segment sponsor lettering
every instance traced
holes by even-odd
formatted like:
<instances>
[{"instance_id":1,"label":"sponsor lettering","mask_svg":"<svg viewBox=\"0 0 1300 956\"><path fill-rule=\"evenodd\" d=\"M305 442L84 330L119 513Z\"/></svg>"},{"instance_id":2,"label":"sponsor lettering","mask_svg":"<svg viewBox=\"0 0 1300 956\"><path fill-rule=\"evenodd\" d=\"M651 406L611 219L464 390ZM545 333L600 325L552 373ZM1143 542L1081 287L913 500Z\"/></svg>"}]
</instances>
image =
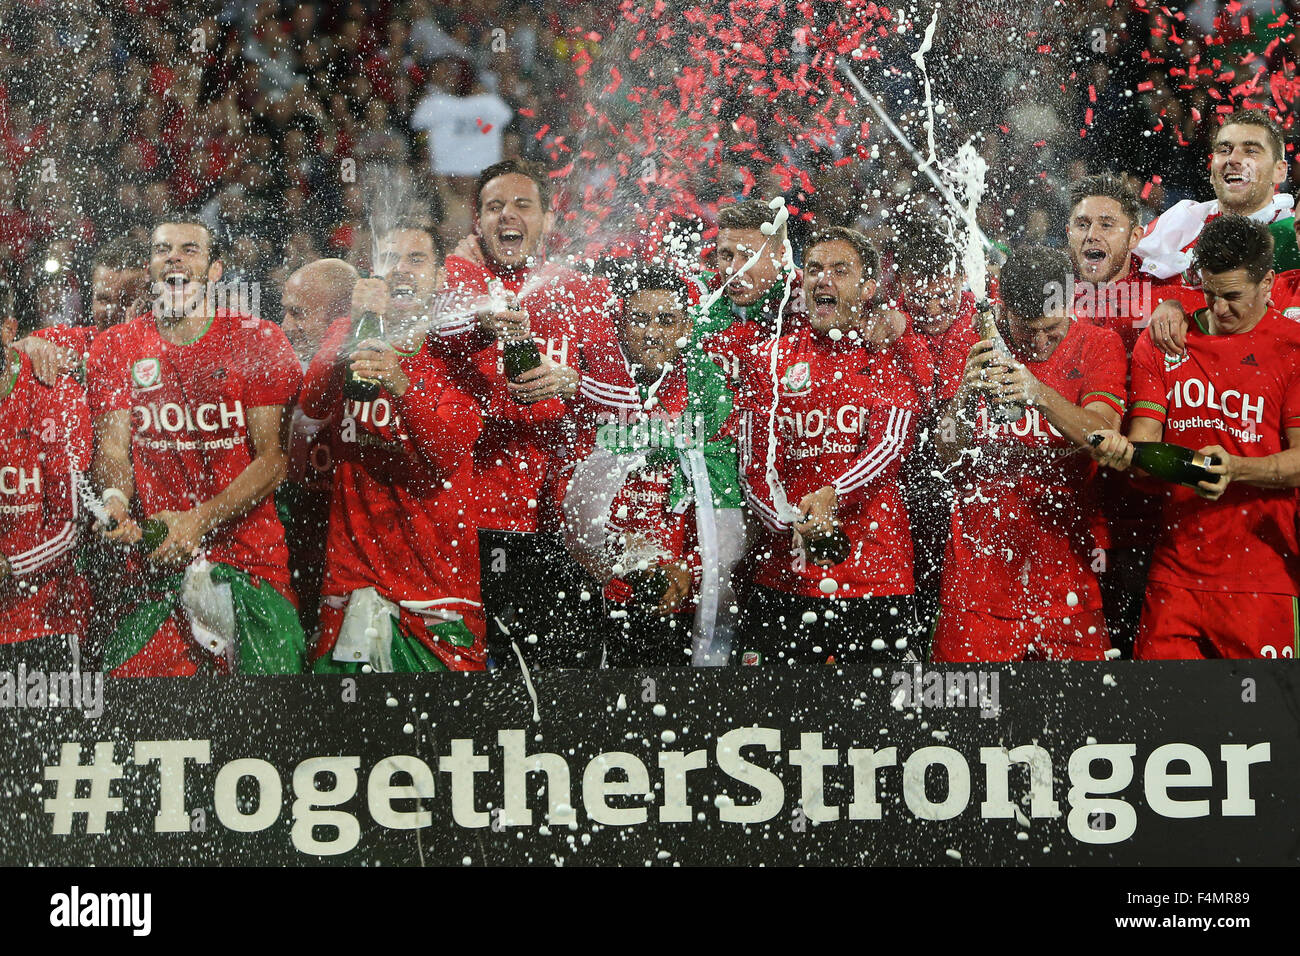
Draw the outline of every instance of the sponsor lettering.
<instances>
[{"instance_id":1,"label":"sponsor lettering","mask_svg":"<svg viewBox=\"0 0 1300 956\"><path fill-rule=\"evenodd\" d=\"M1203 408L1222 412L1224 416L1246 423L1253 421L1258 424L1263 422L1264 396L1255 397L1234 389L1217 392L1213 383L1194 378L1175 382L1168 394L1170 405L1175 408Z\"/></svg>"},{"instance_id":2,"label":"sponsor lettering","mask_svg":"<svg viewBox=\"0 0 1300 956\"><path fill-rule=\"evenodd\" d=\"M982 435L992 439L1004 439L1010 436L1021 438L1062 439L1062 435L1045 416L1040 416L1038 408L1030 407L1018 422L989 424L986 409L980 408L979 419Z\"/></svg>"},{"instance_id":3,"label":"sponsor lettering","mask_svg":"<svg viewBox=\"0 0 1300 956\"><path fill-rule=\"evenodd\" d=\"M232 406L223 401L217 404L209 403L202 404L195 408L177 403L135 405L134 411L138 418L137 431L155 431L175 434L182 432L198 432L213 433L225 429L245 427L245 416L241 401L236 400Z\"/></svg>"},{"instance_id":4,"label":"sponsor lettering","mask_svg":"<svg viewBox=\"0 0 1300 956\"><path fill-rule=\"evenodd\" d=\"M787 416L778 416L778 422L782 428L793 430L797 436L805 438L815 438L824 434L828 436L839 433L862 434L870 412L870 408L854 405L843 405L834 410L811 409L804 411L797 411Z\"/></svg>"},{"instance_id":5,"label":"sponsor lettering","mask_svg":"<svg viewBox=\"0 0 1300 956\"><path fill-rule=\"evenodd\" d=\"M40 494L42 486L40 467L29 470L20 466L10 466L0 467L0 494L11 495L24 495L30 492Z\"/></svg>"},{"instance_id":6,"label":"sponsor lettering","mask_svg":"<svg viewBox=\"0 0 1300 956\"><path fill-rule=\"evenodd\" d=\"M365 403L353 401L347 403L346 417L375 429L391 428L398 439L404 439L408 437L400 414L394 409L391 400L385 395L381 394L373 400Z\"/></svg>"}]
</instances>

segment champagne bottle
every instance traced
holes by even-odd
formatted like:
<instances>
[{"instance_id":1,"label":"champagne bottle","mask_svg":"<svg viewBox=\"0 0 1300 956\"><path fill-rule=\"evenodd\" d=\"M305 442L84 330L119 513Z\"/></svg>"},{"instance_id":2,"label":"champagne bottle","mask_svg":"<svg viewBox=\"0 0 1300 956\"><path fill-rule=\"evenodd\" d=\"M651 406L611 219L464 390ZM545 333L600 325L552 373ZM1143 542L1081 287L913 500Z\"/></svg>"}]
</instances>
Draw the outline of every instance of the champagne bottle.
<instances>
[{"instance_id":1,"label":"champagne bottle","mask_svg":"<svg viewBox=\"0 0 1300 956\"><path fill-rule=\"evenodd\" d=\"M525 373L541 365L541 357L536 341L528 334L525 338L517 341L507 341L503 343L503 370L508 380L515 381ZM506 308L511 311L519 310L520 305L516 297L510 294L506 300ZM498 296L505 296L504 290L498 283L494 290Z\"/></svg>"},{"instance_id":2,"label":"champagne bottle","mask_svg":"<svg viewBox=\"0 0 1300 956\"><path fill-rule=\"evenodd\" d=\"M1173 483L1193 486L1202 481L1216 482L1219 477L1205 469L1220 463L1216 455L1202 455L1189 448L1166 442L1135 442L1131 464L1152 476ZM1088 437L1088 442L1095 448L1103 440L1100 435L1095 434Z\"/></svg>"},{"instance_id":3,"label":"champagne bottle","mask_svg":"<svg viewBox=\"0 0 1300 956\"><path fill-rule=\"evenodd\" d=\"M995 354L1009 365L1015 361L997 326L995 314L991 303L987 299L979 301L974 318L975 329L981 340L992 340L995 345ZM989 422L1002 424L1018 422L1024 417L1026 410L1024 404L1017 402L988 400L987 405Z\"/></svg>"},{"instance_id":4,"label":"champagne bottle","mask_svg":"<svg viewBox=\"0 0 1300 956\"><path fill-rule=\"evenodd\" d=\"M837 527L830 534L805 541L805 548L808 560L820 566L830 566L840 564L848 558L852 549L852 543L842 528Z\"/></svg>"},{"instance_id":5,"label":"champagne bottle","mask_svg":"<svg viewBox=\"0 0 1300 956\"><path fill-rule=\"evenodd\" d=\"M503 366L505 374L510 381L515 381L526 372L531 370L541 365L540 351L535 341L530 336L520 341L503 343Z\"/></svg>"},{"instance_id":6,"label":"champagne bottle","mask_svg":"<svg viewBox=\"0 0 1300 956\"><path fill-rule=\"evenodd\" d=\"M169 528L165 522L157 518L150 518L140 523L142 534L141 539L135 543L134 548L142 554L147 555L152 553L159 547L169 534ZM110 531L117 527L118 522L113 519L108 519L108 527Z\"/></svg>"},{"instance_id":7,"label":"champagne bottle","mask_svg":"<svg viewBox=\"0 0 1300 956\"><path fill-rule=\"evenodd\" d=\"M165 522L157 518L149 518L141 523L142 537L135 547L146 555L155 551L167 537L169 530Z\"/></svg>"},{"instance_id":8,"label":"champagne bottle","mask_svg":"<svg viewBox=\"0 0 1300 956\"><path fill-rule=\"evenodd\" d=\"M1216 482L1220 477L1206 470L1206 466L1219 464L1215 455L1204 456L1188 448L1164 442L1136 442L1132 464L1153 476L1173 483L1194 486L1201 481Z\"/></svg>"},{"instance_id":9,"label":"champagne bottle","mask_svg":"<svg viewBox=\"0 0 1300 956\"><path fill-rule=\"evenodd\" d=\"M360 377L348 367L343 389L346 399L363 403L372 401L378 397L380 385L377 380ZM365 310L354 326L348 350L349 357L355 350L357 343L370 338L382 338L384 334L382 317L373 311ZM368 278L370 274L365 270L360 270L360 277Z\"/></svg>"},{"instance_id":10,"label":"champagne bottle","mask_svg":"<svg viewBox=\"0 0 1300 956\"><path fill-rule=\"evenodd\" d=\"M657 610L670 585L669 579L661 567L657 566L643 570L635 571L629 574L626 579L633 589L633 600L636 605L646 610Z\"/></svg>"},{"instance_id":11,"label":"champagne bottle","mask_svg":"<svg viewBox=\"0 0 1300 956\"><path fill-rule=\"evenodd\" d=\"M115 530L119 522L107 513L105 503L91 489L88 483L83 480L76 481L77 492L87 510L95 520L109 531ZM169 534L169 528L163 520L155 517L147 519L140 523L142 538L133 547L145 554L153 553ZM125 495L120 498L125 504Z\"/></svg>"}]
</instances>

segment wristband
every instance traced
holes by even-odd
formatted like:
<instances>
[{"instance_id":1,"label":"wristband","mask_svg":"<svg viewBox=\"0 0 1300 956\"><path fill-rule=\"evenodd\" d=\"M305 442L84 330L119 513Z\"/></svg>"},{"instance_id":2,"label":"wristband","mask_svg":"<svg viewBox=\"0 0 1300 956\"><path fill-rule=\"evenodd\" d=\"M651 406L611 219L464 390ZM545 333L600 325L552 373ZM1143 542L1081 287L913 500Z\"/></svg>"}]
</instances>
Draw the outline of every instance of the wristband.
<instances>
[{"instance_id":1,"label":"wristband","mask_svg":"<svg viewBox=\"0 0 1300 956\"><path fill-rule=\"evenodd\" d=\"M112 499L120 500L124 507L129 508L129 500L124 492L116 488L105 488L101 494L101 502L105 507Z\"/></svg>"}]
</instances>

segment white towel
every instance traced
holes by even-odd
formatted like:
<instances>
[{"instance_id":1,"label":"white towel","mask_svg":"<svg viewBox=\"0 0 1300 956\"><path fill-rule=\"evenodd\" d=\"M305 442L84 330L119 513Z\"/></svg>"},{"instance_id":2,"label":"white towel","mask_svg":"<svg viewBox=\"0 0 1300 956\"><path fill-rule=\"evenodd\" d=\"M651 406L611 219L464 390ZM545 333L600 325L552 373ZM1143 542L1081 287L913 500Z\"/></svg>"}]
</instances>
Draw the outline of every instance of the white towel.
<instances>
[{"instance_id":1,"label":"white towel","mask_svg":"<svg viewBox=\"0 0 1300 956\"><path fill-rule=\"evenodd\" d=\"M399 615L398 605L383 597L372 586L353 591L349 597L337 640L331 656L333 660L348 663L369 663L375 672L389 673L393 671L392 652L392 623Z\"/></svg>"},{"instance_id":2,"label":"white towel","mask_svg":"<svg viewBox=\"0 0 1300 956\"><path fill-rule=\"evenodd\" d=\"M194 639L208 652L233 664L236 630L230 583L214 583L211 574L213 566L206 558L199 556L185 569L180 598L181 606L187 616Z\"/></svg>"},{"instance_id":3,"label":"white towel","mask_svg":"<svg viewBox=\"0 0 1300 956\"><path fill-rule=\"evenodd\" d=\"M1218 201L1200 202L1185 200L1177 203L1147 226L1145 235L1133 250L1142 261L1140 270L1160 280L1185 273L1191 265L1191 250L1208 219L1220 213ZM1248 218L1268 224L1293 216L1294 199L1290 194L1279 193L1274 195L1271 203Z\"/></svg>"}]
</instances>

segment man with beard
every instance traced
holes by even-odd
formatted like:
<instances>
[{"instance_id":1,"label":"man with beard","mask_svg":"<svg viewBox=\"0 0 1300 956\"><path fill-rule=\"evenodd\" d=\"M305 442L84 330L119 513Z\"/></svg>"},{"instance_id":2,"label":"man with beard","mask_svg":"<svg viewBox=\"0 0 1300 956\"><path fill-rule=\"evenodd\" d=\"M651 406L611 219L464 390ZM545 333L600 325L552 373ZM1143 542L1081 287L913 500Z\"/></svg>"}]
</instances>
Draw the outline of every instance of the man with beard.
<instances>
[{"instance_id":1,"label":"man with beard","mask_svg":"<svg viewBox=\"0 0 1300 956\"><path fill-rule=\"evenodd\" d=\"M615 408L632 400L630 393L610 395L586 381L595 354L616 355L617 340L607 315L608 283L545 260L545 242L555 219L550 211L549 177L542 168L520 160L510 160L485 168L477 180L477 236L463 243L447 261L446 301L436 334L453 380L479 402L484 418L482 434L474 448L470 507L486 560L485 594L490 592L489 651L496 666L512 666L516 660L510 637L541 666L593 664L583 636L593 601L578 600L594 586L570 560L561 540L558 506L559 463L567 456L574 436L573 403ZM540 364L509 381L504 370L504 349L532 338L539 348Z\"/></svg>"},{"instance_id":2,"label":"man with beard","mask_svg":"<svg viewBox=\"0 0 1300 956\"><path fill-rule=\"evenodd\" d=\"M472 483L470 452L483 427L477 403L451 383L442 360L431 352L425 330L442 269L432 222L425 216L410 215L396 222L382 239L376 277L356 280L348 313L335 320L308 370L300 404L305 415L328 422L334 469L319 631L311 666L316 673L467 671L484 669L484 635L477 542L463 503ZM346 398L343 384L349 374L379 384L375 398L362 401ZM379 317L385 337L349 340L367 312Z\"/></svg>"},{"instance_id":3,"label":"man with beard","mask_svg":"<svg viewBox=\"0 0 1300 956\"><path fill-rule=\"evenodd\" d=\"M1300 266L1294 231L1294 197L1276 190L1287 178L1287 157L1280 127L1264 110L1254 109L1231 112L1213 138L1209 177L1216 199L1208 202L1185 200L1176 204L1150 224L1135 250L1145 272L1161 280L1185 273L1191 264L1192 250L1205 224L1222 214L1240 215L1265 224L1275 238L1275 273Z\"/></svg>"},{"instance_id":4,"label":"man with beard","mask_svg":"<svg viewBox=\"0 0 1300 956\"><path fill-rule=\"evenodd\" d=\"M1037 246L1014 250L1000 273L1001 334L1011 355L1001 351L992 339L980 341L971 349L960 389L940 415L956 427L938 432L938 448L946 462L959 466L952 530L943 566L940 613L933 646L933 660L949 662L1084 659L1101 660L1109 647L1098 582L1091 565L1096 507L1090 484L1095 468L1089 458L1076 453L1093 430L1118 427L1124 408L1125 357L1117 334L1074 319L1061 292L1070 285L1070 261L1063 253ZM1020 404L1025 410L1017 421L999 423L995 408L1002 403Z\"/></svg>"},{"instance_id":5,"label":"man with beard","mask_svg":"<svg viewBox=\"0 0 1300 956\"><path fill-rule=\"evenodd\" d=\"M683 349L691 334L690 289L686 280L664 267L637 262L613 262L606 270L617 298L621 369L603 369L602 385L635 390L636 404L628 413L605 413L581 431L564 506L566 542L574 556L602 585L611 620L604 646L609 666L679 666L723 663L729 649L735 600L730 572L741 555L745 538L737 471L731 396L720 371L702 352Z\"/></svg>"},{"instance_id":6,"label":"man with beard","mask_svg":"<svg viewBox=\"0 0 1300 956\"><path fill-rule=\"evenodd\" d=\"M1093 456L1111 468L1130 469L1136 443L1169 441L1215 459L1204 466L1210 477L1193 485L1164 484L1163 530L1154 552L1134 656L1139 659L1292 658L1300 654L1300 543L1297 539L1295 487L1300 486L1300 328L1268 306L1274 280L1272 238L1263 224L1239 216L1223 216L1208 224L1194 253L1208 308L1194 313L1184 358L1173 361L1143 338L1133 361L1133 413L1125 436L1112 429L1103 433Z\"/></svg>"},{"instance_id":7,"label":"man with beard","mask_svg":"<svg viewBox=\"0 0 1300 956\"><path fill-rule=\"evenodd\" d=\"M1118 333L1129 355L1150 318L1150 312L1157 302L1173 293L1172 282L1157 279L1141 270L1141 261L1134 252L1142 237L1137 196L1125 182L1110 173L1083 178L1072 185L1067 230L1068 247L1074 268L1074 312L1077 318Z\"/></svg>"},{"instance_id":8,"label":"man with beard","mask_svg":"<svg viewBox=\"0 0 1300 956\"><path fill-rule=\"evenodd\" d=\"M319 609L320 589L326 562L326 536L334 465L330 437L330 419L317 419L305 413L299 403L293 410L290 429L286 480L276 489L276 509L285 529L293 584L299 598L299 616L308 637L314 635ZM352 293L357 280L357 271L341 259L322 259L304 265L287 278L282 292L283 330L304 372L318 351L330 326L340 317L350 317Z\"/></svg>"},{"instance_id":9,"label":"man with beard","mask_svg":"<svg viewBox=\"0 0 1300 956\"><path fill-rule=\"evenodd\" d=\"M275 513L271 494L285 473L285 452L280 440L303 375L283 333L274 323L211 306L208 288L222 277L222 264L207 226L181 217L161 221L152 233L150 271L156 294L153 311L98 334L88 362L89 399L97 443L93 469L111 524L100 529L106 539L125 545L145 544L138 585L118 598L127 613L116 624L104 650L104 668L114 676L181 676L202 672L299 673L305 640L294 608L283 529Z\"/></svg>"},{"instance_id":10,"label":"man with beard","mask_svg":"<svg viewBox=\"0 0 1300 956\"><path fill-rule=\"evenodd\" d=\"M148 271L149 251L124 237L107 242L96 251L92 271L92 311L89 324L43 327L14 344L16 348L28 355L39 380L48 385L53 383L58 375L75 371L83 366L96 336L105 329L128 320L148 307L149 276Z\"/></svg>"},{"instance_id":11,"label":"man with beard","mask_svg":"<svg viewBox=\"0 0 1300 956\"><path fill-rule=\"evenodd\" d=\"M954 487L952 477L945 473L934 446L939 430L948 426L940 419L937 409L954 398L963 376L967 356L978 338L974 327L975 295L963 289L965 275L960 271L954 247L943 233L926 220L910 223L902 232L894 257L901 306L918 338L924 342L933 364L935 403L917 425L917 446L903 464L903 482L913 538L917 609L923 635L931 633L937 620L942 562L951 528Z\"/></svg>"},{"instance_id":12,"label":"man with beard","mask_svg":"<svg viewBox=\"0 0 1300 956\"><path fill-rule=\"evenodd\" d=\"M1119 334L1129 359L1158 302L1184 291L1175 280L1159 280L1140 269L1141 261L1133 251L1142 239L1138 197L1125 182L1112 174L1086 177L1072 185L1067 239L1074 270L1074 317ZM1110 641L1126 656L1130 654L1145 591L1147 568L1159 528L1160 502L1120 476L1104 469L1098 476L1102 519L1096 523L1094 568L1099 573Z\"/></svg>"},{"instance_id":13,"label":"man with beard","mask_svg":"<svg viewBox=\"0 0 1300 956\"><path fill-rule=\"evenodd\" d=\"M1262 110L1240 110L1229 115L1214 137L1209 176L1217 199L1207 203L1180 202L1147 227L1146 234L1134 251L1142 260L1142 271L1159 278L1179 277L1188 288L1178 298L1156 308L1151 317L1151 335L1157 346L1166 354L1176 357L1183 355L1188 328L1187 314L1205 306L1196 275L1188 273L1195 245L1204 225L1222 214L1241 215L1266 225L1274 241L1274 274L1300 268L1300 255L1295 232L1294 197L1276 190L1286 180L1288 164L1280 127Z\"/></svg>"},{"instance_id":14,"label":"man with beard","mask_svg":"<svg viewBox=\"0 0 1300 956\"><path fill-rule=\"evenodd\" d=\"M703 341L703 347L731 381L739 381L741 368L774 336L792 334L808 326L802 278L798 270L789 271L785 260L786 226L784 222L772 229L774 214L768 204L754 198L721 208L718 218L718 233L714 256L716 271L711 280L708 312L696 319L695 335ZM762 230L766 226L771 230L770 236Z\"/></svg>"},{"instance_id":15,"label":"man with beard","mask_svg":"<svg viewBox=\"0 0 1300 956\"><path fill-rule=\"evenodd\" d=\"M803 275L804 295L810 306L807 326L770 344L743 367L741 456L746 498L767 531L753 589L744 607L736 643L740 664L860 664L901 659L918 630L913 607L912 546L908 516L897 474L914 439L916 419L930 403L932 372L924 346L886 345L888 330L898 317L873 307L880 257L865 236L851 229L830 228L811 239ZM778 382L771 379L774 350Z\"/></svg>"}]
</instances>

